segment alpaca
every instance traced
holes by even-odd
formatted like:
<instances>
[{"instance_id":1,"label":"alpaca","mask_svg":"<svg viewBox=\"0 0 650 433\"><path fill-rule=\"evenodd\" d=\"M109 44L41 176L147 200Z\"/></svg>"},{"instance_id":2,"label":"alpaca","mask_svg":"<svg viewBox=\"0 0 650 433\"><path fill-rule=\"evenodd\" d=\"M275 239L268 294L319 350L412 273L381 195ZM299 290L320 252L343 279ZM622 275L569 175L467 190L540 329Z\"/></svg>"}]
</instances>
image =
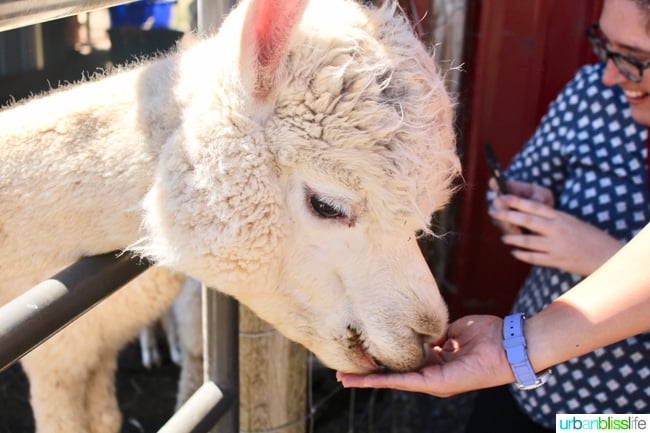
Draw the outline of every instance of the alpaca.
<instances>
[{"instance_id":1,"label":"alpaca","mask_svg":"<svg viewBox=\"0 0 650 433\"><path fill-rule=\"evenodd\" d=\"M236 298L285 335L306 347L331 369L360 373L384 369L406 372L423 364L423 342L440 338L446 328L447 309L417 244L417 233L428 235L430 214L447 204L460 169L454 141L451 103L429 52L414 34L393 0L377 8L364 7L351 0L243 0L227 17L218 33L159 59L148 61L16 104L0 112L0 303L81 257L120 249L133 251L155 262L159 269L182 273ZM95 422L116 409L89 403L83 416L61 420L52 408L76 404L83 413L82 398L71 390L57 388L69 398L50 397L50 408L35 407L38 432L116 432L115 422ZM110 307L110 298L103 305L114 318L106 327L122 327L119 317L141 313L133 308ZM72 362L65 373L27 372L32 389L39 382L57 382L60 374L71 374ZM57 343L70 355L88 341L77 338ZM141 308L165 311L158 299ZM97 388L109 389L109 383L90 384L88 393ZM24 359L39 357L40 347Z\"/></svg>"}]
</instances>

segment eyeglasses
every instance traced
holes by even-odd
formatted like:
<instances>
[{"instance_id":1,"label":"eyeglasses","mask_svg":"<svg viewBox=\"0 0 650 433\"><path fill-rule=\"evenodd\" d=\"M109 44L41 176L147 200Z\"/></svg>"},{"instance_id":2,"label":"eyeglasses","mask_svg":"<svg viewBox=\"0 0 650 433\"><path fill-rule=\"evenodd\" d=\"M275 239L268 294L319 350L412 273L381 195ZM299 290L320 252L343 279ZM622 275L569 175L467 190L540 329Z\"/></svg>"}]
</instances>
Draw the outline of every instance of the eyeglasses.
<instances>
[{"instance_id":1,"label":"eyeglasses","mask_svg":"<svg viewBox=\"0 0 650 433\"><path fill-rule=\"evenodd\" d=\"M600 61L605 63L610 59L625 78L633 82L637 83L642 81L644 70L650 67L650 61L643 62L619 53L611 51L607 48L607 42L602 33L598 24L594 24L587 30L586 35L592 48L594 53Z\"/></svg>"}]
</instances>

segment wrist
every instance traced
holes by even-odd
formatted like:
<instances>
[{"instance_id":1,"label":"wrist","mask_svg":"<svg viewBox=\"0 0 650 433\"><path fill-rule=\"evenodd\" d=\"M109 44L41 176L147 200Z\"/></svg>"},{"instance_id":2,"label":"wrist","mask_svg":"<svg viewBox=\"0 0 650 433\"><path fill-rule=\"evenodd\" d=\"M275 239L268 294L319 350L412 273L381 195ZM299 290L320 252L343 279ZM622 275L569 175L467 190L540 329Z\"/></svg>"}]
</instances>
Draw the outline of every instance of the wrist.
<instances>
[{"instance_id":1,"label":"wrist","mask_svg":"<svg viewBox=\"0 0 650 433\"><path fill-rule=\"evenodd\" d=\"M526 339L524 333L524 322L525 316L520 313L505 316L503 324L503 347L506 353L506 357L510 366L515 379L515 383L518 388L524 390L528 390L536 388L546 383L550 374L550 369L537 376L528 356Z\"/></svg>"}]
</instances>

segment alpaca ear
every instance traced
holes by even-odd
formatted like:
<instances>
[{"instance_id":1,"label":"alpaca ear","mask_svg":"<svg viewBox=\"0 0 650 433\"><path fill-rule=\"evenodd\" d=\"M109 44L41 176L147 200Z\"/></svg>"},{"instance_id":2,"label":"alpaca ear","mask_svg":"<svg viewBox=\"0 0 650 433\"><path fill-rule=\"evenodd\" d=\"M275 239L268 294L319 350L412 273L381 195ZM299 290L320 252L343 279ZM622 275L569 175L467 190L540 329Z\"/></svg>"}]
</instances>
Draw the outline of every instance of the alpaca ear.
<instances>
[{"instance_id":1,"label":"alpaca ear","mask_svg":"<svg viewBox=\"0 0 650 433\"><path fill-rule=\"evenodd\" d=\"M252 95L258 99L265 99L273 89L279 69L286 54L289 42L294 28L301 19L307 0L250 0L248 6L243 25L241 42L239 67L245 84Z\"/></svg>"}]
</instances>

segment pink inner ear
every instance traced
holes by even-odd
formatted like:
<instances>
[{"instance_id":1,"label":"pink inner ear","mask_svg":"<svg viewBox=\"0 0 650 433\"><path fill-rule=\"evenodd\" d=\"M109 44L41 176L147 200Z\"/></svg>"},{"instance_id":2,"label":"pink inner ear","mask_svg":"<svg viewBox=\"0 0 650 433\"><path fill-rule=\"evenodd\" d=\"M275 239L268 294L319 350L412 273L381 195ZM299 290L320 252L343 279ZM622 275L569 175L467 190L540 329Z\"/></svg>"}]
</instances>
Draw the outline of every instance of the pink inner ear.
<instances>
[{"instance_id":1,"label":"pink inner ear","mask_svg":"<svg viewBox=\"0 0 650 433\"><path fill-rule=\"evenodd\" d=\"M258 1L252 6L256 9L251 22L257 48L257 61L260 68L268 73L273 73L284 55L294 26L301 15L305 4L305 0L267 0L265 1Z\"/></svg>"}]
</instances>

